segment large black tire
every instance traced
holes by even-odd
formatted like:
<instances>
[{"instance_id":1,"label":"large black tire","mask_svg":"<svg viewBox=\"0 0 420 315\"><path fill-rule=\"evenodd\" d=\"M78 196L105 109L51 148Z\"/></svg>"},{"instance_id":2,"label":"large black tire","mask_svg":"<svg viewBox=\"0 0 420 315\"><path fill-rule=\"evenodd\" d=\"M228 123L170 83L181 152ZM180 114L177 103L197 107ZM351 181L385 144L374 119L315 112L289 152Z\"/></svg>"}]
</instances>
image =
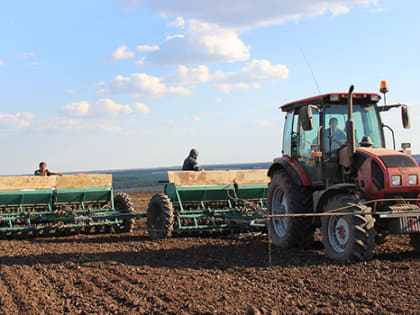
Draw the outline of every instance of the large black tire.
<instances>
[{"instance_id":1,"label":"large black tire","mask_svg":"<svg viewBox=\"0 0 420 315\"><path fill-rule=\"evenodd\" d=\"M415 252L416 252L420 253L420 233L412 233L414 234L410 234L410 245L414 248Z\"/></svg>"},{"instance_id":2,"label":"large black tire","mask_svg":"<svg viewBox=\"0 0 420 315\"><path fill-rule=\"evenodd\" d=\"M116 210L123 214L129 213L133 213L135 212L133 203L132 203L131 199L128 194L121 192L114 194L114 205ZM130 219L124 219L121 225L117 227L117 231L120 232L132 232L134 225L135 221L134 217Z\"/></svg>"},{"instance_id":3,"label":"large black tire","mask_svg":"<svg viewBox=\"0 0 420 315\"><path fill-rule=\"evenodd\" d=\"M148 206L147 213L147 226L150 239L160 239L167 238L171 236L174 228L174 212L172 204L168 196L162 193L160 193L153 196L150 201Z\"/></svg>"},{"instance_id":4,"label":"large black tire","mask_svg":"<svg viewBox=\"0 0 420 315\"><path fill-rule=\"evenodd\" d=\"M322 240L325 251L329 258L340 263L368 260L372 258L372 253L376 245L375 241L376 231L374 226L375 220L372 215L354 214L356 215L338 216L324 216L321 220L321 226ZM328 212L333 210L351 205L352 207L339 211L353 213L357 212L366 213L371 212L371 208L360 204L360 200L356 196L348 194L341 194L332 197L324 207L324 212Z\"/></svg>"},{"instance_id":5,"label":"large black tire","mask_svg":"<svg viewBox=\"0 0 420 315\"><path fill-rule=\"evenodd\" d=\"M312 192L306 188L297 184L284 170L275 170L271 178L271 182L269 186L268 199L268 214L284 214L307 213L313 211L312 198ZM276 246L283 248L289 248L296 247L305 248L311 246L314 240L314 233L315 227L312 223L312 217L289 217L285 218L272 218L269 223L268 227L272 242Z\"/></svg>"}]
</instances>

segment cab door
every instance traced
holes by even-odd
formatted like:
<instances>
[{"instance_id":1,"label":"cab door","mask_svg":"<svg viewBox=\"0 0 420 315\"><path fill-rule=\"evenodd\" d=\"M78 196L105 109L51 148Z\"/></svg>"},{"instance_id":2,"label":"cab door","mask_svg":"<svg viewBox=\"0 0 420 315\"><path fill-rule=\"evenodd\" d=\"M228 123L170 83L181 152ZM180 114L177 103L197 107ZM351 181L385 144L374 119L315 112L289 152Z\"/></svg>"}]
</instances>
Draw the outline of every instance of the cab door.
<instances>
[{"instance_id":1,"label":"cab door","mask_svg":"<svg viewBox=\"0 0 420 315\"><path fill-rule=\"evenodd\" d=\"M294 136L296 138L295 143L295 158L304 169L311 181L312 185L321 184L322 182L322 175L321 158L316 157L312 157L312 145L319 144L318 136L320 124L320 113L316 110L312 110L313 124L313 130L304 131L301 124L298 113L294 114L294 119L292 137Z\"/></svg>"}]
</instances>

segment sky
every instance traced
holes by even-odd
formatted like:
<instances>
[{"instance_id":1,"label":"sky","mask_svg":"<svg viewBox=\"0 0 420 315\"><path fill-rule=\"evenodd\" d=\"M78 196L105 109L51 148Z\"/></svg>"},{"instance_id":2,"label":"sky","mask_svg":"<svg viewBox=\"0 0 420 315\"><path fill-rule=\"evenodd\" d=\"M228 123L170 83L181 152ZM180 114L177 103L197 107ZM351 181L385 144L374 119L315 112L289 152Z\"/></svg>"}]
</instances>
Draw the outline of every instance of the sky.
<instances>
[{"instance_id":1,"label":"sky","mask_svg":"<svg viewBox=\"0 0 420 315\"><path fill-rule=\"evenodd\" d=\"M52 171L79 171L160 167L180 165L191 148L198 148L200 164L264 162L280 156L284 115L278 108L281 104L318 94L317 84L321 93L346 91L354 83L356 92L378 92L380 80L387 80L390 91L387 95L387 102L410 104L412 128L402 129L400 111L394 110L383 115L383 120L394 129L398 148L401 142L411 142L414 153L420 153L420 64L419 60L420 42L420 1L354 0L302 0L298 1L256 0L147 0L27 1L1 1L0 6L0 139L2 147L0 158L0 175L31 173L44 160ZM391 133L387 133L387 147L392 147Z\"/></svg>"}]
</instances>

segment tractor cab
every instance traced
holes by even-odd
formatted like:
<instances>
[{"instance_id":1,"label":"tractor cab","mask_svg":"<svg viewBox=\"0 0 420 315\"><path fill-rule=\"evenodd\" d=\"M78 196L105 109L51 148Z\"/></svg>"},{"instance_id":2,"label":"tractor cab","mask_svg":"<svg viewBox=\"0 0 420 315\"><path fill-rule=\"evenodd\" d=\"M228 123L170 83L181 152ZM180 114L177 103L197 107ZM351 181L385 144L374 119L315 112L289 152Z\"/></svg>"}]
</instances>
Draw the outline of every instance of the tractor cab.
<instances>
[{"instance_id":1,"label":"tractor cab","mask_svg":"<svg viewBox=\"0 0 420 315\"><path fill-rule=\"evenodd\" d=\"M352 127L348 133L349 103L348 93L330 93L289 103L281 107L282 111L286 112L286 121L284 126L283 145L283 156L287 156L296 161L302 167L313 187L317 189L321 189L335 184L345 182L345 167L350 171L352 158L346 154L349 146L354 146L354 150L359 147L385 148L385 140L380 113L398 105L378 106L378 101L382 98L376 93L352 93Z\"/></svg>"}]
</instances>

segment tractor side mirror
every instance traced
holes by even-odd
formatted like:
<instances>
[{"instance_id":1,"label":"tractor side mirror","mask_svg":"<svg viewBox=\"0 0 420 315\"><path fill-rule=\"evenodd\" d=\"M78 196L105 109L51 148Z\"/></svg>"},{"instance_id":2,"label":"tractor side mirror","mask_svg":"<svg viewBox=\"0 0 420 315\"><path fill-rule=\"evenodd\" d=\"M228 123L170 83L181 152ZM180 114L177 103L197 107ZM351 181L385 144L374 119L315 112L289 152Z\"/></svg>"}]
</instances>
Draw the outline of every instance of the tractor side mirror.
<instances>
[{"instance_id":1,"label":"tractor side mirror","mask_svg":"<svg viewBox=\"0 0 420 315\"><path fill-rule=\"evenodd\" d=\"M402 105L401 107L402 123L404 128L406 129L410 128L410 123L409 110L407 105Z\"/></svg>"},{"instance_id":2,"label":"tractor side mirror","mask_svg":"<svg viewBox=\"0 0 420 315\"><path fill-rule=\"evenodd\" d=\"M300 108L299 113L299 117L301 122L302 128L305 131L309 131L313 129L313 120L312 107L309 105L308 105Z\"/></svg>"}]
</instances>

